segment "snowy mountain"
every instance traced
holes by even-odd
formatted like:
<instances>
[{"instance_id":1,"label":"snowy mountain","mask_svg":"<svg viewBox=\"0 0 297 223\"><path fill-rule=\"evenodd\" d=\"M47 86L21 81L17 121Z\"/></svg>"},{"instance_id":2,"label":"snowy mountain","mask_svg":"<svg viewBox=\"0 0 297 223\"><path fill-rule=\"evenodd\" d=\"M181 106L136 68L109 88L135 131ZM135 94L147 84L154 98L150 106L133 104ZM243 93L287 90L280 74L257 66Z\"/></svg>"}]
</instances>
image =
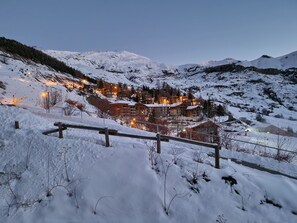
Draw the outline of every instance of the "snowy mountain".
<instances>
[{"instance_id":1,"label":"snowy mountain","mask_svg":"<svg viewBox=\"0 0 297 223\"><path fill-rule=\"evenodd\" d=\"M297 68L297 51L296 51L289 54L282 56L274 58L266 55L264 55L257 59L256 60L239 62L238 64L242 65L246 67L252 66L254 67L266 69L268 68L272 68L277 69L284 70L292 68Z\"/></svg>"},{"instance_id":2,"label":"snowy mountain","mask_svg":"<svg viewBox=\"0 0 297 223\"><path fill-rule=\"evenodd\" d=\"M173 86L187 91L189 88L198 97L209 98L215 101L227 104L239 119L241 116L238 111L246 112L250 112L251 119L255 113L260 113L265 115L276 116L281 114L287 119L292 118L297 116L297 100L296 96L297 52L275 58L263 56L256 60L250 61L240 61L230 58L220 61L212 61L201 64L192 64L177 66L171 66L157 63L141 56L126 52L95 52L79 53L55 51L45 51L46 53L63 61L68 65L85 73L95 78L102 78L107 81L116 83L120 82L132 85L139 86L146 85L151 87L155 87L159 84L165 82Z\"/></svg>"},{"instance_id":3,"label":"snowy mountain","mask_svg":"<svg viewBox=\"0 0 297 223\"><path fill-rule=\"evenodd\" d=\"M0 102L6 104L12 104L14 99L18 106L29 107L40 107L44 100L41 94L46 91L59 94L59 103L55 106L62 106L62 102L68 99L70 99L85 103L85 99L74 91L69 91L63 86L69 82L74 83L79 83L81 79L75 78L69 74L59 72L50 67L28 60L0 51ZM90 111L92 107L86 104Z\"/></svg>"},{"instance_id":4,"label":"snowy mountain","mask_svg":"<svg viewBox=\"0 0 297 223\"><path fill-rule=\"evenodd\" d=\"M137 85L141 85L146 82L156 84L155 78L157 78L163 70L167 72L174 73L176 68L172 66L156 63L145 57L140 56L126 51L120 52L88 52L82 53L76 52L54 51L50 50L45 52L54 57L60 60L65 62L66 64L79 70L93 78L102 78L106 81L115 83L120 82L124 83Z\"/></svg>"},{"instance_id":5,"label":"snowy mountain","mask_svg":"<svg viewBox=\"0 0 297 223\"><path fill-rule=\"evenodd\" d=\"M229 129L237 131L232 136L236 141L232 141L232 150L223 145L221 152L221 169L214 168L214 151L209 148L171 141L161 143L162 151L160 155L156 153L156 143L152 141L111 136L111 147L105 148L105 138L96 131L91 131L69 128L63 132L65 138L59 139L56 133L46 136L41 132L54 128L54 122L63 122L114 129L122 133L151 136L156 134L133 129L109 119L98 118L93 107L85 100L86 96L75 90L70 90L63 85L81 83L81 79L66 72L59 71L34 59L29 59L0 50L0 103L10 104L16 99L16 106L0 105L0 153L0 222L10 223L21 222L158 222L239 222L296 222L297 204L294 196L297 192L297 174L296 157L289 163L272 159L276 151L268 149L270 146L294 150L297 140L293 137L281 138L266 131L259 134L253 126L229 122ZM191 88L197 97L202 96L227 105L229 110L235 118L244 118L253 122L265 129L270 123L281 128L289 127L296 133L297 105L295 70L274 69L278 66L285 68L296 67L295 63L296 53L266 61L267 57L252 63L260 67L256 69L232 59L209 63L174 66L156 63L147 58L127 52L90 52L86 53L53 51L46 52L94 79L101 78L114 83L120 82L140 86L144 84L153 87L165 82L185 90ZM61 99L48 113L41 107L43 91L59 92ZM64 102L67 98L86 105L87 112L76 113L66 117L63 112ZM257 112L265 115L266 123L255 122ZM232 161L235 159L255 164L253 168ZM20 129L14 129L15 120L20 122ZM269 62L271 67L267 70L263 69ZM261 143L260 148L254 143ZM243 132L248 128L249 132Z\"/></svg>"}]
</instances>

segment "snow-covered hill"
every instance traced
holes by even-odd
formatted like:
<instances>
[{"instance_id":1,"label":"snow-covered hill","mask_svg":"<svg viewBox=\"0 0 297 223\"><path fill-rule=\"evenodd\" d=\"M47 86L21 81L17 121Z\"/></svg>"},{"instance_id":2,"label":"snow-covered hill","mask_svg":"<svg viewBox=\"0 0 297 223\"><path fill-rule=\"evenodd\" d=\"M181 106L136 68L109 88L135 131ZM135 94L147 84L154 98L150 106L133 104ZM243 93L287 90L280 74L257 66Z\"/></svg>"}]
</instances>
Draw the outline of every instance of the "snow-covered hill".
<instances>
[{"instance_id":1,"label":"snow-covered hill","mask_svg":"<svg viewBox=\"0 0 297 223\"><path fill-rule=\"evenodd\" d=\"M242 116L239 112L251 112L247 115L253 120L255 117L256 113L273 116L283 116L287 119L294 119L297 117L296 78L296 73L289 75L285 75L283 70L289 68L295 67L297 70L297 52L275 58L263 56L256 60L242 62L230 58L220 61L212 61L202 64L192 64L177 66L170 66L154 62L141 56L126 52L99 52L79 53L55 51L46 51L46 53L63 61L68 65L80 70L93 77L116 83L119 82L138 86L145 85L154 87L163 82L187 91L190 87L195 96L199 96L229 105L238 119ZM271 75L269 72L259 71L255 68L265 69L264 68L280 69ZM221 69L216 67L229 64L235 66L239 66L238 71L234 67ZM256 69L248 68L252 66ZM206 70L212 68L213 71Z\"/></svg>"},{"instance_id":2,"label":"snow-covered hill","mask_svg":"<svg viewBox=\"0 0 297 223\"><path fill-rule=\"evenodd\" d=\"M274 58L266 55L264 55L257 59L256 60L239 62L238 64L242 65L246 67L252 66L254 67L267 69L265 68L272 68L277 69L284 70L292 68L297 68L297 51L296 51L289 54L282 56Z\"/></svg>"},{"instance_id":3,"label":"snow-covered hill","mask_svg":"<svg viewBox=\"0 0 297 223\"><path fill-rule=\"evenodd\" d=\"M162 70L172 72L174 73L176 68L172 66L161 64L154 62L149 59L126 51L120 52L88 52L82 53L76 52L54 51L50 50L44 52L64 62L68 65L73 67L94 78L102 78L109 82L117 83L119 82L136 85L141 85L148 82L148 84L156 84L156 79L162 72Z\"/></svg>"},{"instance_id":4,"label":"snow-covered hill","mask_svg":"<svg viewBox=\"0 0 297 223\"><path fill-rule=\"evenodd\" d=\"M66 121L54 111L50 114L42 113L34 115L30 111L1 105L0 110L0 120L2 128L0 132L0 222L13 223L24 222L86 222L183 222L188 223L200 221L209 222L296 222L297 204L294 196L297 192L297 180L252 169L239 165L228 160L221 160L221 170L213 167L214 159L208 155L209 149L197 146L190 146L180 143L162 142L162 155L152 153L153 143L139 140L111 137L111 148L104 147L104 138L96 132L68 129L64 134L64 138L60 139L54 134L50 136L42 135L42 131L52 128L55 121ZM126 128L108 120L90 118L78 119L74 117L68 118L68 122L102 127L105 125L126 133L148 134L134 129ZM275 168L283 164L268 158L261 158L261 163L274 163ZM296 172L296 166L287 164L285 170ZM20 120L20 129L14 129L14 120ZM237 154L226 150L224 155ZM252 161L258 161L259 157L252 156ZM167 215L164 210L164 206L169 210Z\"/></svg>"},{"instance_id":5,"label":"snow-covered hill","mask_svg":"<svg viewBox=\"0 0 297 223\"><path fill-rule=\"evenodd\" d=\"M154 134L125 127L111 120L97 118L85 113L74 116L63 116L62 103L58 104L48 114L40 107L42 91L56 90L62 95L63 101L68 98L86 104L88 112L93 109L79 92L67 90L63 85L69 81L81 81L65 73L58 72L49 67L0 51L0 102L10 104L14 98L22 100L17 105L26 109L0 105L0 153L0 222L14 223L19 222L191 222L296 222L297 204L294 196L297 192L297 181L287 177L256 170L234 163L230 159L235 158L262 165L273 170L297 177L296 159L291 164L256 155L266 151L266 146L275 146L280 142L277 136L267 133L249 132L248 136L235 136L239 139L264 144L263 151L255 147L252 154L242 153L247 145L237 144L237 150L222 149L220 154L227 159L221 159L221 170L213 168L214 159L207 148L171 142L162 142L162 155L154 153L155 146L153 142L111 136L111 148L104 147L104 137L95 132L67 129L63 139L58 139L57 135L45 136L42 131L53 128L53 123L57 121L117 129L121 132L142 135L150 135ZM226 71L211 71L205 69L217 66L239 63L232 59L200 65L194 64L175 66L160 64L143 57L127 52L93 52L87 53L46 51L51 55L95 78L101 78L114 83L120 82L140 86L144 84L153 87L165 82L185 90L191 88L197 97L202 96L227 105L233 115L254 121L256 114L265 112L266 125L271 123L283 128L291 127L293 131L297 131L296 118L296 83L293 78L282 73L272 75L260 73L256 70ZM294 66L294 53L277 59L285 67ZM286 137L286 145L291 144L290 150L295 148L296 138ZM274 62L265 63L266 58L262 58L264 62L258 63L260 67L270 63L276 66ZM14 123L17 119L20 123L20 129L14 129ZM169 209L167 216L164 207Z\"/></svg>"},{"instance_id":6,"label":"snow-covered hill","mask_svg":"<svg viewBox=\"0 0 297 223\"><path fill-rule=\"evenodd\" d=\"M70 83L78 83L82 80L72 77L70 74L58 72L47 66L37 63L0 51L0 102L4 104L12 104L14 99L18 106L41 108L44 98L42 98L42 92L48 92L57 93L59 97L57 106L59 106L62 111L63 102L67 99L75 100L86 105L88 110L91 111L92 107L87 104L84 97L80 95L75 91L68 91L63 85Z\"/></svg>"}]
</instances>

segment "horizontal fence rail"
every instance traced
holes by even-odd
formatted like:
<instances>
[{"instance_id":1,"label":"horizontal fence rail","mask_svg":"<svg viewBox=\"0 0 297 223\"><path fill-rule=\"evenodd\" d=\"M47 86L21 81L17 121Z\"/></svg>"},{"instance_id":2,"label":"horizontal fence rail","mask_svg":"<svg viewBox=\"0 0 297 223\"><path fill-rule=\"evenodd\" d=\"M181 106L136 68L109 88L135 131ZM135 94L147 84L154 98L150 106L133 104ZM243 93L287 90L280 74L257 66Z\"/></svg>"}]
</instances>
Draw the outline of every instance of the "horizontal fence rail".
<instances>
[{"instance_id":1,"label":"horizontal fence rail","mask_svg":"<svg viewBox=\"0 0 297 223\"><path fill-rule=\"evenodd\" d=\"M67 130L69 128L81 129L85 130L98 131L100 135L101 134L105 134L105 146L108 147L110 146L109 136L114 136L131 138L157 141L157 153L161 153L161 141L165 142L169 142L170 140L182 142L183 143L197 145L211 148L215 149L215 168L220 168L220 153L219 155L220 146L217 144L198 141L176 137L166 135L162 135L157 133L156 136L146 136L138 135L123 133L118 132L118 130L89 126L79 125L69 124L58 122L57 122L53 124L59 128L45 131L44 130L43 134L46 135L57 132L59 132L59 138L63 138L63 131Z\"/></svg>"},{"instance_id":2,"label":"horizontal fence rail","mask_svg":"<svg viewBox=\"0 0 297 223\"><path fill-rule=\"evenodd\" d=\"M280 148L270 146L257 143L250 142L242 140L231 138L226 138L232 141L235 141L244 143L253 145L262 147L272 149L279 151L288 152L293 154L297 154L297 152L293 151L287 150Z\"/></svg>"},{"instance_id":3,"label":"horizontal fence rail","mask_svg":"<svg viewBox=\"0 0 297 223\"><path fill-rule=\"evenodd\" d=\"M220 145L217 144L204 142L192 140L176 137L164 135L161 136L170 140L182 142L184 143L197 145L207 147L216 149L215 150L215 167L218 168L219 168L220 164L220 160L219 162L220 157L219 150L221 149Z\"/></svg>"}]
</instances>

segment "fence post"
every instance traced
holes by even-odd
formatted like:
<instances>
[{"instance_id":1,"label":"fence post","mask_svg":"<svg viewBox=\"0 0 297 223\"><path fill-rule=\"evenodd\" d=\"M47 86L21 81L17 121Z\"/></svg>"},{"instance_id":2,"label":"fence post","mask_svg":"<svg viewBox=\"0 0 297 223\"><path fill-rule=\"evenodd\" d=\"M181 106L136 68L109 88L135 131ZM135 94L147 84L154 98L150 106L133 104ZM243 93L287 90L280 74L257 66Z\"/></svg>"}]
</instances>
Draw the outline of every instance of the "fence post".
<instances>
[{"instance_id":1,"label":"fence post","mask_svg":"<svg viewBox=\"0 0 297 223\"><path fill-rule=\"evenodd\" d=\"M215 168L220 169L220 153L219 155L220 146L218 145L215 149Z\"/></svg>"},{"instance_id":2,"label":"fence post","mask_svg":"<svg viewBox=\"0 0 297 223\"><path fill-rule=\"evenodd\" d=\"M58 126L59 128L59 138L63 138L63 135L62 124L60 121Z\"/></svg>"},{"instance_id":3,"label":"fence post","mask_svg":"<svg viewBox=\"0 0 297 223\"><path fill-rule=\"evenodd\" d=\"M19 129L20 128L19 125L19 121L15 121L15 129Z\"/></svg>"},{"instance_id":4,"label":"fence post","mask_svg":"<svg viewBox=\"0 0 297 223\"><path fill-rule=\"evenodd\" d=\"M109 147L110 146L109 137L109 133L108 128L105 128L105 135L106 147Z\"/></svg>"},{"instance_id":5,"label":"fence post","mask_svg":"<svg viewBox=\"0 0 297 223\"><path fill-rule=\"evenodd\" d=\"M157 153L160 154L161 152L161 138L160 134L156 134L157 140Z\"/></svg>"}]
</instances>

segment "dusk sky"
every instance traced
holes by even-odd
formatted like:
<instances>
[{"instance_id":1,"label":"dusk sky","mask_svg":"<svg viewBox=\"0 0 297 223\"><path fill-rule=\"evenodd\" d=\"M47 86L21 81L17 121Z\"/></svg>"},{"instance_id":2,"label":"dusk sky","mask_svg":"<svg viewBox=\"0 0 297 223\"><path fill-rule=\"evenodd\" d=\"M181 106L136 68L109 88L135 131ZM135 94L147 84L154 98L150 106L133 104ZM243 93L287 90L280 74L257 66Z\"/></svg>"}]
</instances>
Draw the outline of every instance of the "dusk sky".
<instances>
[{"instance_id":1,"label":"dusk sky","mask_svg":"<svg viewBox=\"0 0 297 223\"><path fill-rule=\"evenodd\" d=\"M274 57L297 51L297 0L147 0L50 0L46 1L38 0L2 0L0 6L0 35L10 39L14 39L28 45L44 49L75 51L128 51L145 56L155 61L173 64L198 63L210 60L219 60L229 57L242 60L251 60L266 54Z\"/></svg>"}]
</instances>

